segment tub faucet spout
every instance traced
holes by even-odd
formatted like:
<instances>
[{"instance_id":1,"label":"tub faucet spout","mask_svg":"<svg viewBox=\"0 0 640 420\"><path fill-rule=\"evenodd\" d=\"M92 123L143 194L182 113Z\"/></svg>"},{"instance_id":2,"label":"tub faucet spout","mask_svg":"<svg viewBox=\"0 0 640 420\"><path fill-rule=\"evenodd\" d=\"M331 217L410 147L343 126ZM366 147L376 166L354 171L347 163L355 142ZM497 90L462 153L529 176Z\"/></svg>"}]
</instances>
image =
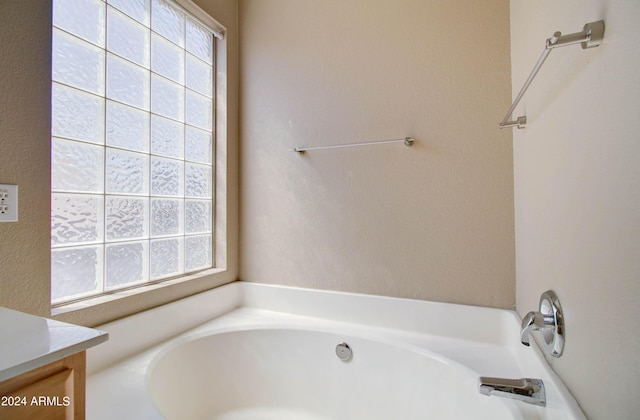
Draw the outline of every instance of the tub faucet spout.
<instances>
[{"instance_id":1,"label":"tub faucet spout","mask_svg":"<svg viewBox=\"0 0 640 420\"><path fill-rule=\"evenodd\" d=\"M524 378L518 379L510 379L487 377L479 377L479 393L489 396L494 395L522 401L531 404L542 406L546 406L546 396L543 381L539 379Z\"/></svg>"}]
</instances>

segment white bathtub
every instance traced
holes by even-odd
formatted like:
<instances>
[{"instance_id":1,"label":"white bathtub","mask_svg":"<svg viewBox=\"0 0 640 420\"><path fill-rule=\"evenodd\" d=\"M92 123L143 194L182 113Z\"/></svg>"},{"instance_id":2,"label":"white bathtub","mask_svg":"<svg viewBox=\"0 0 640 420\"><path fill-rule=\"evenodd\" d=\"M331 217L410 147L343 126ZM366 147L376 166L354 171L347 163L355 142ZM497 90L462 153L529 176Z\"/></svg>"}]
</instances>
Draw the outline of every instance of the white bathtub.
<instances>
[{"instance_id":1,"label":"white bathtub","mask_svg":"<svg viewBox=\"0 0 640 420\"><path fill-rule=\"evenodd\" d=\"M282 419L585 419L576 403L543 359L536 347L526 348L519 343L519 320L513 311L342 293L316 291L242 283L233 284L100 327L110 333L111 341L88 353L87 414L88 419ZM546 389L547 407L539 407L510 399L483 396L478 391L478 376L514 378L528 377L543 379ZM335 348L341 342L347 342L353 352L351 360L345 362L336 357Z\"/></svg>"}]
</instances>

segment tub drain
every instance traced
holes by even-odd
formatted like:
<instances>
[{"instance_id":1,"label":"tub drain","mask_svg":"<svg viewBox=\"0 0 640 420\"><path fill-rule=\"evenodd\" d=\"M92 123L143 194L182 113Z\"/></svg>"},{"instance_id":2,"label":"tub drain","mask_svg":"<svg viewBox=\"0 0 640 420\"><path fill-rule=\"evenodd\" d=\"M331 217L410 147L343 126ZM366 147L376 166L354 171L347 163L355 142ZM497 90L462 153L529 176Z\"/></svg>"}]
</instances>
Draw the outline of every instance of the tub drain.
<instances>
[{"instance_id":1,"label":"tub drain","mask_svg":"<svg viewBox=\"0 0 640 420\"><path fill-rule=\"evenodd\" d=\"M348 344L344 342L340 342L336 347L335 351L337 356L340 360L344 362L348 362L352 357L352 351Z\"/></svg>"}]
</instances>

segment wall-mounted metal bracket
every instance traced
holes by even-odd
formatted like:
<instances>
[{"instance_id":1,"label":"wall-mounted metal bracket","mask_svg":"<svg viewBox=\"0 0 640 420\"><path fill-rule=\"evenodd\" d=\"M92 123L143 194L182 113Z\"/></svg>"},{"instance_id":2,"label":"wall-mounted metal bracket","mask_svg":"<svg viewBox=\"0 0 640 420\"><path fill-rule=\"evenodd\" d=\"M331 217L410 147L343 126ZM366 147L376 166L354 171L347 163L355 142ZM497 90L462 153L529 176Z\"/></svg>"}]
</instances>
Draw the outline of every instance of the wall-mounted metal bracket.
<instances>
[{"instance_id":1,"label":"wall-mounted metal bracket","mask_svg":"<svg viewBox=\"0 0 640 420\"><path fill-rule=\"evenodd\" d=\"M499 128L516 127L520 129L525 128L526 124L526 116L519 116L516 120L509 120L513 112L545 61L552 50L559 47L576 44L580 43L583 49L591 48L599 46L602 42L605 28L604 21L598 21L585 24L582 31L570 34L564 35L557 30L551 37L546 40L545 47L533 69L503 119L499 124Z\"/></svg>"}]
</instances>

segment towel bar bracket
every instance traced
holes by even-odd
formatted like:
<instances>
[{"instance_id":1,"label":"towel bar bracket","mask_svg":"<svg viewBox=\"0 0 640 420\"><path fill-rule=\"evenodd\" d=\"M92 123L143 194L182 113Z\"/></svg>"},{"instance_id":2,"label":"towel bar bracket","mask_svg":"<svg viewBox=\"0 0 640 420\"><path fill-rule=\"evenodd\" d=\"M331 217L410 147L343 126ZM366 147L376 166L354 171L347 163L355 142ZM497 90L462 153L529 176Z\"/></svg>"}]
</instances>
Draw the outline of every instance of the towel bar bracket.
<instances>
[{"instance_id":1,"label":"towel bar bracket","mask_svg":"<svg viewBox=\"0 0 640 420\"><path fill-rule=\"evenodd\" d=\"M516 120L510 121L506 121L499 124L499 128L504 128L517 127L518 129L522 129L526 127L526 123L527 121L526 116L520 116Z\"/></svg>"},{"instance_id":2,"label":"towel bar bracket","mask_svg":"<svg viewBox=\"0 0 640 420\"><path fill-rule=\"evenodd\" d=\"M598 21L585 24L582 31L565 35L557 31L549 38L546 41L544 50L523 86L507 112L504 118L499 124L499 128L508 128L516 127L519 129L525 128L527 123L526 116L521 116L514 120L509 120L515 108L522 98L548 56L551 50L559 47L577 44L579 43L583 49L593 48L598 46L602 43L605 28L604 21Z\"/></svg>"},{"instance_id":3,"label":"towel bar bracket","mask_svg":"<svg viewBox=\"0 0 640 420\"><path fill-rule=\"evenodd\" d=\"M546 44L546 48L549 49L576 44L580 43L582 48L585 49L596 47L601 44L604 36L604 21L598 21L585 24L582 31L570 34L563 35L558 31L553 34L551 38L547 39Z\"/></svg>"}]
</instances>

